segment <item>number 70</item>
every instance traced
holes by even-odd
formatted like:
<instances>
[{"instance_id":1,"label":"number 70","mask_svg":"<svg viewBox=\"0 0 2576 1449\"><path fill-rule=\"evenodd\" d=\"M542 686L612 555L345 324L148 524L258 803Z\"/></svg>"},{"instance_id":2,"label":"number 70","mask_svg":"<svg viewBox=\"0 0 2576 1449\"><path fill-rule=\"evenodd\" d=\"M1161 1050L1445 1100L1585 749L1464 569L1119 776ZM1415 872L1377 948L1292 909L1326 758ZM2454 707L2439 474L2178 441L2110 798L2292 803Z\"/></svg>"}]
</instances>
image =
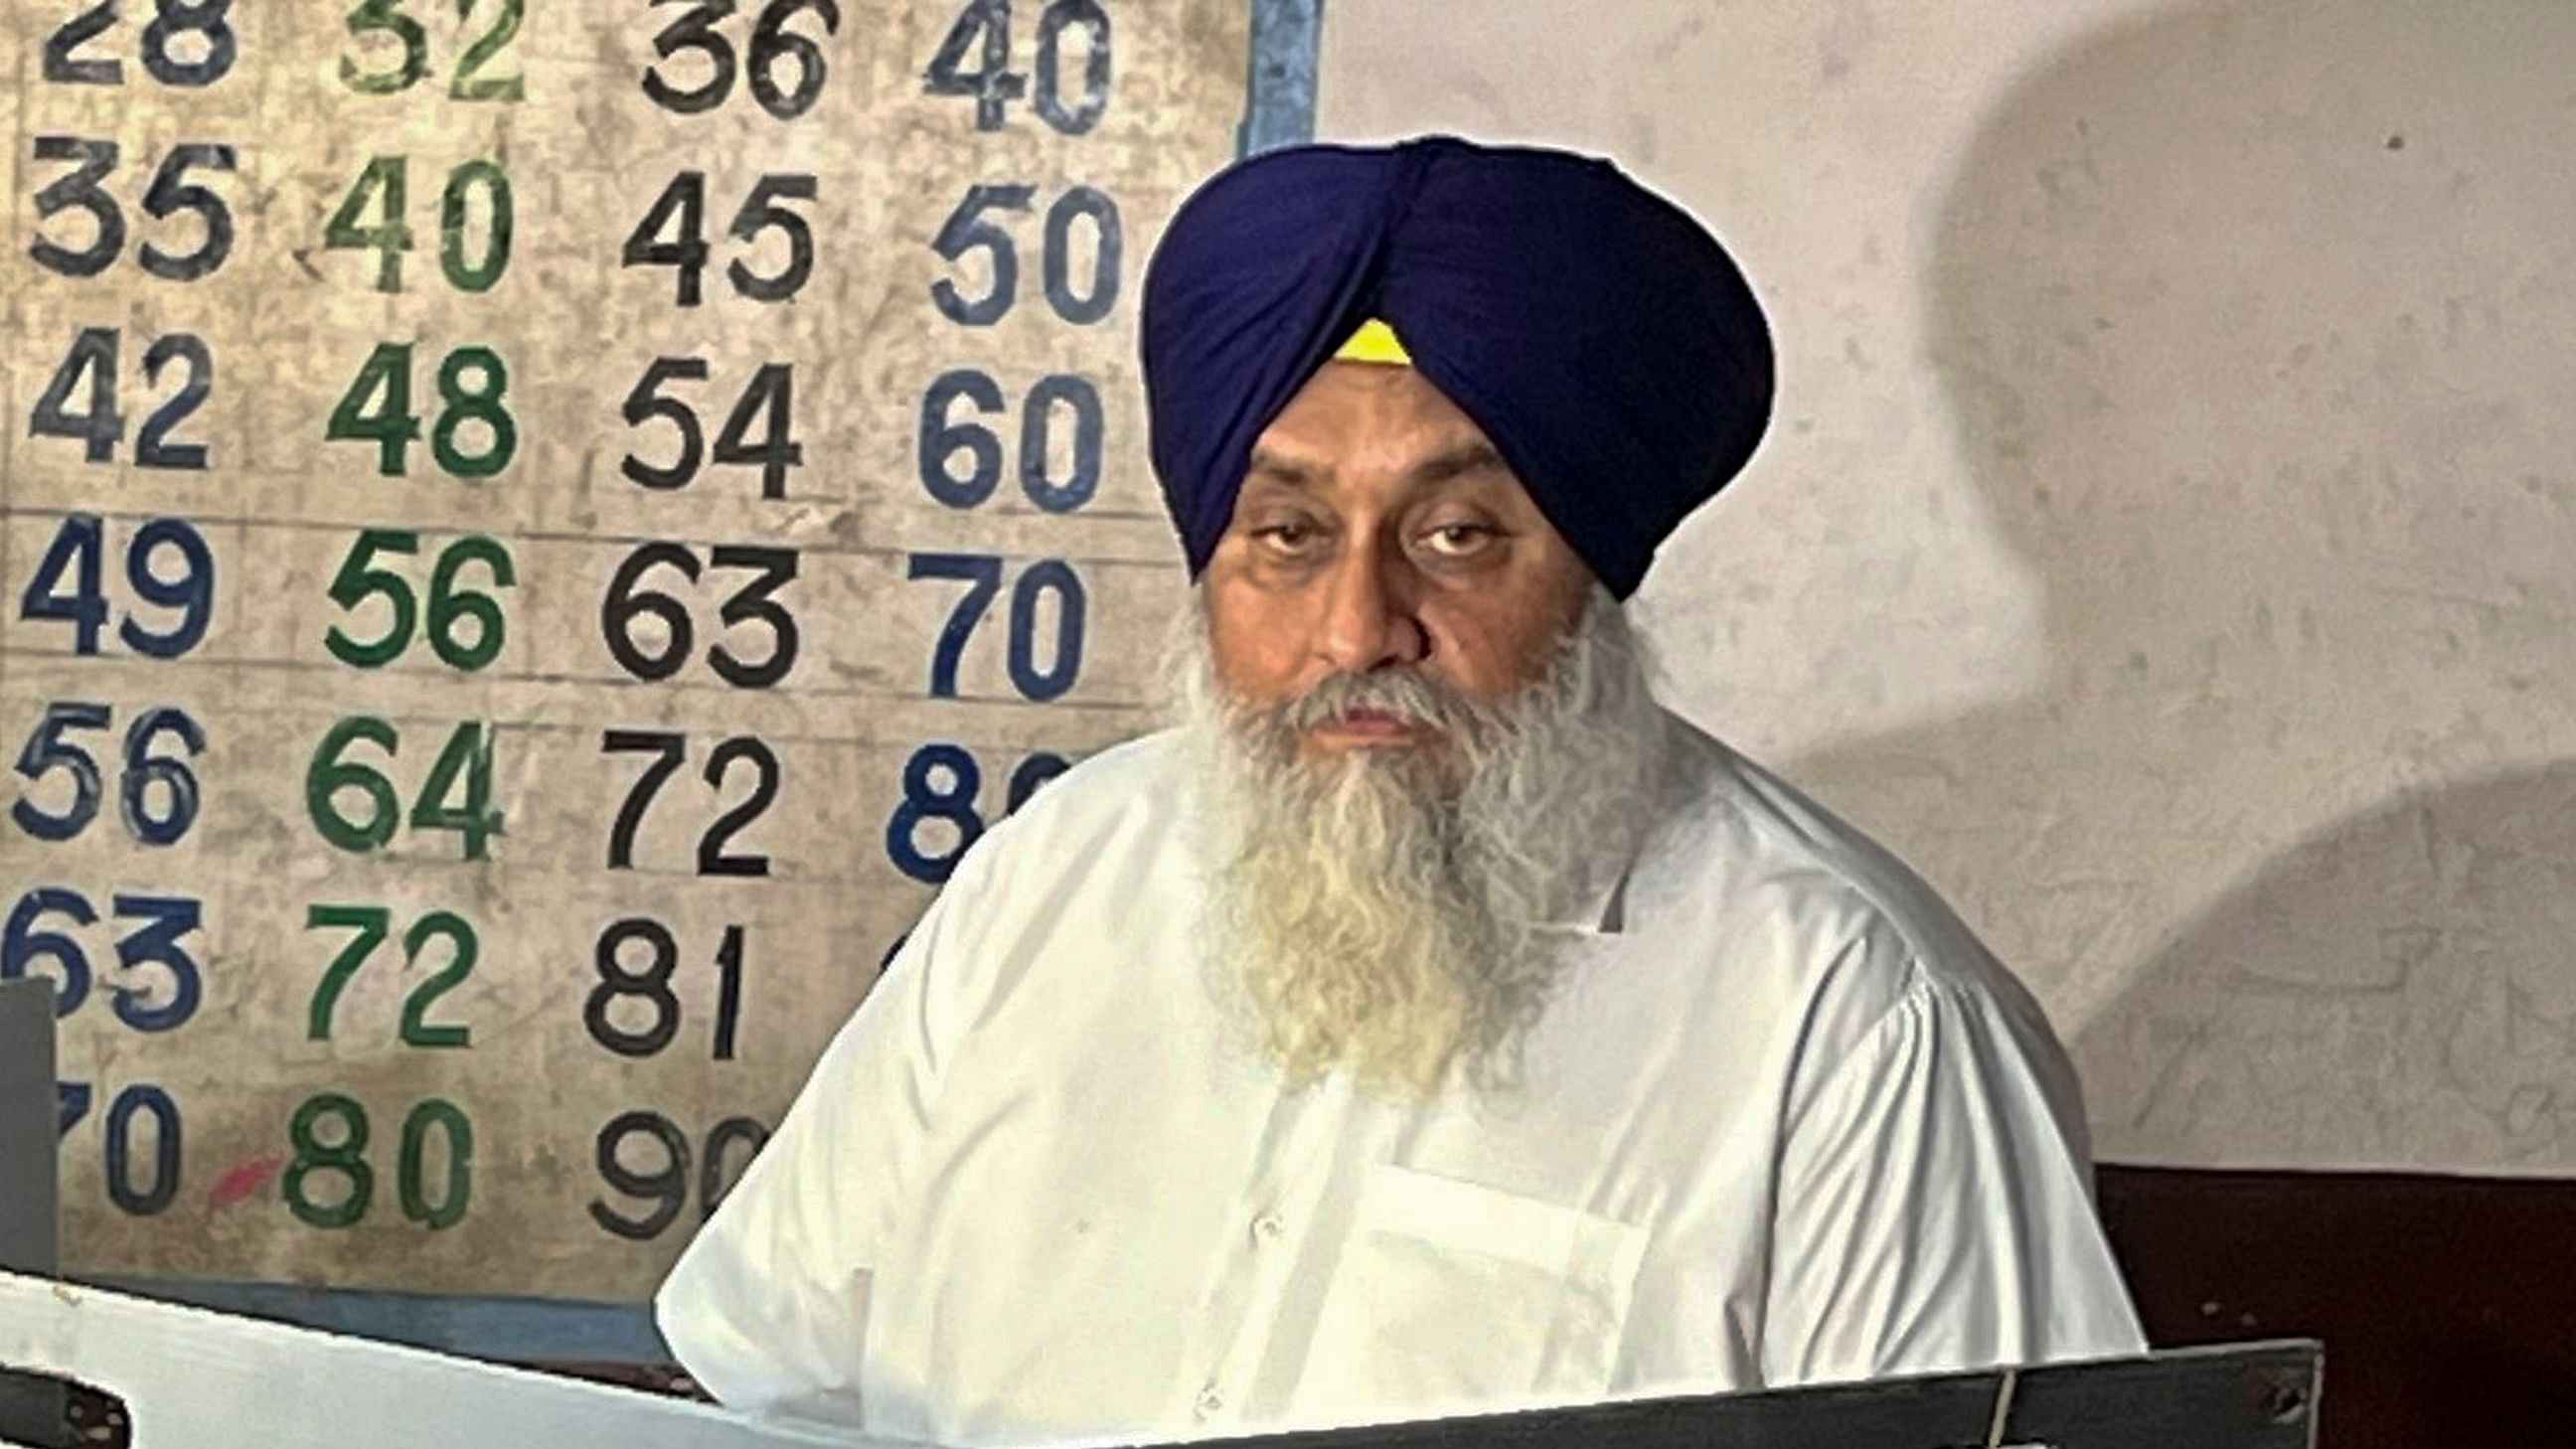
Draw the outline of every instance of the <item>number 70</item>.
<instances>
[{"instance_id":1,"label":"number 70","mask_svg":"<svg viewBox=\"0 0 2576 1449\"><path fill-rule=\"evenodd\" d=\"M1076 681L1082 661L1088 602L1080 578L1066 560L1051 558L1034 561L1020 572L1011 590L1007 663L1012 686L1028 700L1043 702L1062 697ZM951 612L934 647L928 689L935 698L958 698L957 672L964 648L1000 592L1005 560L992 554L916 553L909 556L907 579L949 579L970 585ZM1041 667L1037 642L1039 603L1050 593L1056 598L1057 616L1051 655Z\"/></svg>"}]
</instances>

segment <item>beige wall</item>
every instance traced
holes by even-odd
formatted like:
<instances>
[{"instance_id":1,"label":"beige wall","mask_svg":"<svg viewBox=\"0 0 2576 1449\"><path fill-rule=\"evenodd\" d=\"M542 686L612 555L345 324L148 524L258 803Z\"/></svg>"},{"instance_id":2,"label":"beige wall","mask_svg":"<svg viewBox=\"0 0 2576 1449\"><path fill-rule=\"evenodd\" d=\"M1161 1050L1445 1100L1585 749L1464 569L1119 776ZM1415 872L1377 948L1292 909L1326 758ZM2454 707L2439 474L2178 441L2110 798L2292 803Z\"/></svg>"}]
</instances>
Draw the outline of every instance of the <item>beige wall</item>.
<instances>
[{"instance_id":1,"label":"beige wall","mask_svg":"<svg viewBox=\"0 0 2576 1449\"><path fill-rule=\"evenodd\" d=\"M1708 219L1756 279L1782 338L1783 389L1776 428L1746 477L1672 542L1642 596L1685 710L1804 783L1915 861L2044 995L2085 1071L2103 1155L2126 1160L2576 1173L2576 401L2576 8L2557 0L1950 0L1336 1L1326 13L1318 134L1365 139L1436 127L1607 152Z\"/></svg>"}]
</instances>

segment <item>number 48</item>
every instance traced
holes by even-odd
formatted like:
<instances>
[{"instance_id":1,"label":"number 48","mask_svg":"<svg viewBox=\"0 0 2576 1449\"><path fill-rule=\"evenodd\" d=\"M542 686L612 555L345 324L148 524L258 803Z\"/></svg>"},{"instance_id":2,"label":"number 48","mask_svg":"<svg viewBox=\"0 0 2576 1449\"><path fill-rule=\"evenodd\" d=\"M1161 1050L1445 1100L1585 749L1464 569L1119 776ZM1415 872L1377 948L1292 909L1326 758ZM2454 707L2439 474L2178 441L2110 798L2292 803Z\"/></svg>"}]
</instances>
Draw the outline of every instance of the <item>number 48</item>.
<instances>
[{"instance_id":1,"label":"number 48","mask_svg":"<svg viewBox=\"0 0 2576 1449\"><path fill-rule=\"evenodd\" d=\"M509 375L499 355L488 347L466 346L453 349L439 365L436 388L444 405L431 428L431 450L437 466L453 476L476 479L489 477L505 469L515 452L518 431L504 399ZM403 476L407 469L408 447L422 435L420 417L411 408L412 344L383 342L374 349L326 420L325 439L375 441L379 451L378 468L381 476ZM468 421L483 425L485 446L469 452L458 434Z\"/></svg>"}]
</instances>

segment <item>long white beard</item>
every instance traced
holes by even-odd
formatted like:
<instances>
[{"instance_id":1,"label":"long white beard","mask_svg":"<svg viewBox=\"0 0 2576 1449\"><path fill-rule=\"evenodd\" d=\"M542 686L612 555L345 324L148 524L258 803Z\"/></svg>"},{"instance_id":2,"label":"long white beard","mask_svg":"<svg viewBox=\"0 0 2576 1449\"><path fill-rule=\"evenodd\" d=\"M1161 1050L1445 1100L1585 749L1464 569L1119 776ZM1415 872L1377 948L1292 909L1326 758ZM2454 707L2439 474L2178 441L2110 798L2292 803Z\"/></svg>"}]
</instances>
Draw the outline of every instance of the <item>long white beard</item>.
<instances>
[{"instance_id":1,"label":"long white beard","mask_svg":"<svg viewBox=\"0 0 2576 1449\"><path fill-rule=\"evenodd\" d=\"M1344 1068L1364 1087L1434 1095L1456 1073L1482 1091L1516 1082L1523 1037L1542 1012L1572 933L1629 864L1651 819L1673 755L1669 720L1652 699L1644 651L1618 602L1599 589L1540 677L1497 705L1471 700L1414 671L1329 678L1299 700L1252 709L1226 697L1212 669L1203 614L1184 621L1170 661L1181 724L1192 745L1211 838L1209 923L1216 988L1282 1075L1299 1085ZM1357 708L1387 711L1435 727L1443 744L1300 756L1304 730Z\"/></svg>"}]
</instances>

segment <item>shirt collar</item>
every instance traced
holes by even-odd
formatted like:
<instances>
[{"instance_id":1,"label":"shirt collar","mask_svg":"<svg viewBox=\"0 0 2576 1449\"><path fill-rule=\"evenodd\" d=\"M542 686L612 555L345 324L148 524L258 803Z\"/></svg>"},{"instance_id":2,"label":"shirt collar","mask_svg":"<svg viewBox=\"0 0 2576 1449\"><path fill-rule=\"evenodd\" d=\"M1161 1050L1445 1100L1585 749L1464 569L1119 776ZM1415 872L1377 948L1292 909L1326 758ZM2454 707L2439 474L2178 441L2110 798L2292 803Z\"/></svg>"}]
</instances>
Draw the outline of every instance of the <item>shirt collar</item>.
<instances>
[{"instance_id":1,"label":"shirt collar","mask_svg":"<svg viewBox=\"0 0 2576 1449\"><path fill-rule=\"evenodd\" d=\"M1636 863L1633 857L1618 873L1598 883L1556 919L1548 922L1549 927L1585 936L1619 935L1625 931L1630 882Z\"/></svg>"}]
</instances>

